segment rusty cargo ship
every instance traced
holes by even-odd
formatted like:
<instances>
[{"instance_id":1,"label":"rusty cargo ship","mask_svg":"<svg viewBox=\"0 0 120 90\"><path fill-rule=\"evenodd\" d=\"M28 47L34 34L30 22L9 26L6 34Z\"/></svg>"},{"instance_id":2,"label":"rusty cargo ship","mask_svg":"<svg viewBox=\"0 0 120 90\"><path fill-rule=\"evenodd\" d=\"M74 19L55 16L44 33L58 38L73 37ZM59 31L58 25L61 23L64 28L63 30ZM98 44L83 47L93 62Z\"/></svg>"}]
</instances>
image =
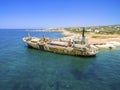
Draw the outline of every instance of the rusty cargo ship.
<instances>
[{"instance_id":1,"label":"rusty cargo ship","mask_svg":"<svg viewBox=\"0 0 120 90\"><path fill-rule=\"evenodd\" d=\"M82 38L76 38L72 40L73 39L68 40L56 39L51 39L43 37L41 38L29 36L31 35L28 33L28 37L24 37L23 40L28 46L33 48L36 49L40 50L47 51L55 53L70 55L81 56L95 56L98 52L98 50L95 46L88 44L86 38L84 34L85 31L83 27L82 36Z\"/></svg>"}]
</instances>

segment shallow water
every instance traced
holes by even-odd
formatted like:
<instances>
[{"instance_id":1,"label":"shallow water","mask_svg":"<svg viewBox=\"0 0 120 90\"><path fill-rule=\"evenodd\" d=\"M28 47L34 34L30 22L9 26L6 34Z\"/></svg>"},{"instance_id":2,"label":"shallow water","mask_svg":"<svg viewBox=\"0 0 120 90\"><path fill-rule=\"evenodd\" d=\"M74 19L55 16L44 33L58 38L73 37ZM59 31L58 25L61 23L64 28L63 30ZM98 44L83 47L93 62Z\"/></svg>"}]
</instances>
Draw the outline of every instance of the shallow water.
<instances>
[{"instance_id":1,"label":"shallow water","mask_svg":"<svg viewBox=\"0 0 120 90\"><path fill-rule=\"evenodd\" d=\"M26 36L28 34L23 30L2 30L1 28L0 33L0 90L120 90L120 47L115 50L100 50L96 57L90 57L88 58L84 57L80 57L64 55L57 54L33 49L27 48L26 44L22 41L22 38ZM45 32L47 33L37 34L33 33L33 36L34 35L42 37L43 34L52 38L61 37L63 36L59 33L53 32L55 33Z\"/></svg>"}]
</instances>

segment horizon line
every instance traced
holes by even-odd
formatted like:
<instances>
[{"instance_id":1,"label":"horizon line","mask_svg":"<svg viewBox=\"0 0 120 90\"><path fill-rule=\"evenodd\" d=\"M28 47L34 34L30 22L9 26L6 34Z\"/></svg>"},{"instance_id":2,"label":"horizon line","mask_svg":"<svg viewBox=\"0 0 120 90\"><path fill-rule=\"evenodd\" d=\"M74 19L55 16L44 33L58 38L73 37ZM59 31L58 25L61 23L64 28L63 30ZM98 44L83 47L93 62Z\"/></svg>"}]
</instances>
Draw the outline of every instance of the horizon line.
<instances>
[{"instance_id":1,"label":"horizon line","mask_svg":"<svg viewBox=\"0 0 120 90\"><path fill-rule=\"evenodd\" d=\"M1 28L0 29L27 29L25 30L30 29L43 29L56 28L66 28L79 27L93 27L106 26L113 26L120 25L120 24L112 24L108 25L96 25L84 26L69 26L59 27L55 27L43 28L3 28L5 27Z\"/></svg>"}]
</instances>

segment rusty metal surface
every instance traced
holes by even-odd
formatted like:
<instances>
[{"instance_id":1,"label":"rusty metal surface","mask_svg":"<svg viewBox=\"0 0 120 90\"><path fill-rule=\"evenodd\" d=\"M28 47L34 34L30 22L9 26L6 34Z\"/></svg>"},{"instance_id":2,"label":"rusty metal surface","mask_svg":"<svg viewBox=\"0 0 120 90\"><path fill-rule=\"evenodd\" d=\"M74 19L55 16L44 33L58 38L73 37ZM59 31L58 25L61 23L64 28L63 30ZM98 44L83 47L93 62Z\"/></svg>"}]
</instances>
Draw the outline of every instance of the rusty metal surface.
<instances>
[{"instance_id":1,"label":"rusty metal surface","mask_svg":"<svg viewBox=\"0 0 120 90\"><path fill-rule=\"evenodd\" d=\"M92 56L96 55L96 53L94 49L90 47L85 46L87 45L81 45L83 46L79 45L79 47L77 46L76 48L74 44L74 46L65 46L57 45L58 43L55 45L53 45L46 41L50 41L46 39L41 39L37 42L33 42L31 39L31 41L27 41L26 39L26 43L30 46L36 49L48 51L56 53L65 54L71 55L82 56ZM92 52L93 50L94 52L95 53Z\"/></svg>"}]
</instances>

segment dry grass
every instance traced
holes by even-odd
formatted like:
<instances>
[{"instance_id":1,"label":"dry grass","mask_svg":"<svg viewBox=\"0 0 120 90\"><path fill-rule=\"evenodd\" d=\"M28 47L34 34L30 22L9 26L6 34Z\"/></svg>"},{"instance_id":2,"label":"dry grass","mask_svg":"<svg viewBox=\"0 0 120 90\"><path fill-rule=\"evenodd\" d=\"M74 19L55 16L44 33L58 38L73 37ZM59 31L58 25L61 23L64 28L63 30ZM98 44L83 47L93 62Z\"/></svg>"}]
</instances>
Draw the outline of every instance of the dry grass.
<instances>
[{"instance_id":1,"label":"dry grass","mask_svg":"<svg viewBox=\"0 0 120 90\"><path fill-rule=\"evenodd\" d=\"M102 34L96 34L92 33L90 34L86 34L87 37L92 38L98 39L102 39L115 38L120 38L120 35L116 34L108 34L110 35Z\"/></svg>"},{"instance_id":2,"label":"dry grass","mask_svg":"<svg viewBox=\"0 0 120 90\"><path fill-rule=\"evenodd\" d=\"M120 35L118 34L108 34L110 35L106 34L101 34L89 33L85 33L85 35L87 38L89 44L101 44L106 43L111 41L115 41L120 42ZM68 36L77 36L81 37L83 35L78 33L76 34L77 33L72 33L68 31L65 31L64 29L64 34L62 34L68 37ZM70 37L72 38L74 37ZM69 33L68 34L68 32L69 32Z\"/></svg>"},{"instance_id":3,"label":"dry grass","mask_svg":"<svg viewBox=\"0 0 120 90\"><path fill-rule=\"evenodd\" d=\"M86 34L88 40L90 44L100 44L112 41L116 41L120 42L120 35L115 34L111 35L107 35L99 34Z\"/></svg>"}]
</instances>

